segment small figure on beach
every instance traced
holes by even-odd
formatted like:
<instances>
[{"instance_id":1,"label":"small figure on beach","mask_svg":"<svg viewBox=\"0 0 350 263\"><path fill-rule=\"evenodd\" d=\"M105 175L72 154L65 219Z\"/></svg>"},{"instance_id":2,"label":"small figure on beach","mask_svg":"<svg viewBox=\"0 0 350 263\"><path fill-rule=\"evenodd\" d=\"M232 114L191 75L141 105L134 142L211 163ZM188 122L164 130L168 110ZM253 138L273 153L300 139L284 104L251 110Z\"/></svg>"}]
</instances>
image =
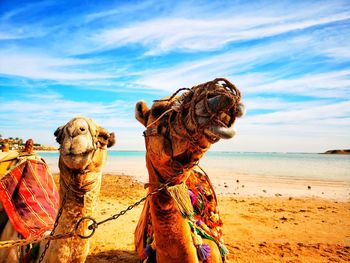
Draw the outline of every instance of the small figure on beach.
<instances>
[{"instance_id":1,"label":"small figure on beach","mask_svg":"<svg viewBox=\"0 0 350 263\"><path fill-rule=\"evenodd\" d=\"M13 187L8 187L14 176L21 176L21 182L25 181L34 192L24 200L16 197L9 193L12 198L8 200L4 198L6 194L0 194L1 200L9 219L1 234L1 240L13 240L21 238L34 238L49 234L54 226L54 221L58 222L54 232L63 234L73 231L80 218L93 215L100 190L102 172L107 156L107 147L111 147L115 142L114 133L110 133L92 120L84 117L75 117L65 125L58 128L54 134L60 146L59 166L60 172L60 187L58 192L53 178L45 162L39 156L35 159L26 158L4 176L0 181L0 193L15 191L28 195L29 193L23 185L19 184ZM36 245L25 247L18 253L18 248L0 249L0 262L38 262L43 255L42 262L85 262L89 249L89 240L74 236L69 238L54 240L49 243L43 241ZM80 235L88 235L91 231L87 229L91 221L84 221L78 227ZM31 213L18 212L21 207L31 207ZM31 152L31 143L27 142L25 152ZM62 213L56 218L60 206L62 206ZM42 211L43 206L47 211ZM36 184L39 179L40 185ZM40 222L36 219L40 217ZM49 247L45 248L46 243Z\"/></svg>"},{"instance_id":2,"label":"small figure on beach","mask_svg":"<svg viewBox=\"0 0 350 263\"><path fill-rule=\"evenodd\" d=\"M10 148L9 144L7 143L3 143L2 147L1 148L2 152L9 152Z\"/></svg>"},{"instance_id":3,"label":"small figure on beach","mask_svg":"<svg viewBox=\"0 0 350 263\"><path fill-rule=\"evenodd\" d=\"M220 218L215 192L208 176L198 165L199 161L212 144L222 139L232 138L235 134L234 123L237 117L241 117L244 113L244 106L241 102L241 95L239 90L226 79L219 78L203 84L198 85L186 90L182 95L177 96L177 92L169 98L158 100L149 109L145 102L141 101L136 104L136 119L147 128L144 132L146 147L146 163L149 175L149 193L153 193L147 200L145 204L135 232L135 246L141 260L147 260L147 262L196 262L200 261L217 262L224 262L228 251L225 246L222 237L222 222Z\"/></svg>"},{"instance_id":4,"label":"small figure on beach","mask_svg":"<svg viewBox=\"0 0 350 263\"><path fill-rule=\"evenodd\" d=\"M25 144L25 146L23 150L24 153L31 154L33 153L34 145L34 143L32 139L28 139Z\"/></svg>"}]
</instances>

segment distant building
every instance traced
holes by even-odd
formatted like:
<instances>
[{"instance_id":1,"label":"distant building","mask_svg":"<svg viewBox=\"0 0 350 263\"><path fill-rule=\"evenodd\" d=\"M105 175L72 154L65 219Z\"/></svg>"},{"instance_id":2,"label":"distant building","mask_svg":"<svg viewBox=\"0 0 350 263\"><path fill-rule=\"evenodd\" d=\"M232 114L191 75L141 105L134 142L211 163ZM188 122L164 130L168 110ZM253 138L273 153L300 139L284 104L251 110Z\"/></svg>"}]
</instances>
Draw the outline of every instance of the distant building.
<instances>
[{"instance_id":1,"label":"distant building","mask_svg":"<svg viewBox=\"0 0 350 263\"><path fill-rule=\"evenodd\" d=\"M22 150L24 149L24 145L23 140L17 137L17 138L10 137L8 138L3 138L1 135L0 137L0 148L4 143L8 143L10 147L10 150ZM34 146L34 150L49 151L53 151L58 150L56 147L52 146L35 143Z\"/></svg>"}]
</instances>

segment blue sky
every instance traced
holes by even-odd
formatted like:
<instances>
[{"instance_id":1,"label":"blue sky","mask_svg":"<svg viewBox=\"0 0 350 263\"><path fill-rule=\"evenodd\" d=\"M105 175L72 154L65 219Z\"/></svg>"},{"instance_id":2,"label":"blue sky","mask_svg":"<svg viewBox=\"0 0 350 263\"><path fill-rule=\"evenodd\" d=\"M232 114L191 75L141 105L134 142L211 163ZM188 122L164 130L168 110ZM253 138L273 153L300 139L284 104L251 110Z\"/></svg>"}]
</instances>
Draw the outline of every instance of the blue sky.
<instances>
[{"instance_id":1,"label":"blue sky","mask_svg":"<svg viewBox=\"0 0 350 263\"><path fill-rule=\"evenodd\" d=\"M236 122L237 136L232 140L222 141L213 146L213 150L238 151L287 151L317 152L335 148L350 148L350 1L96 1L8 1L0 0L0 133L5 137L31 138L40 143L56 145L53 133L55 129L77 115L83 115L94 119L100 124L117 134L118 141L115 150L144 150L144 143L142 135L143 128L134 118L134 105L140 98L151 104L153 100L170 94L182 87L188 87L220 77L227 77L241 89L248 114Z\"/></svg>"}]
</instances>

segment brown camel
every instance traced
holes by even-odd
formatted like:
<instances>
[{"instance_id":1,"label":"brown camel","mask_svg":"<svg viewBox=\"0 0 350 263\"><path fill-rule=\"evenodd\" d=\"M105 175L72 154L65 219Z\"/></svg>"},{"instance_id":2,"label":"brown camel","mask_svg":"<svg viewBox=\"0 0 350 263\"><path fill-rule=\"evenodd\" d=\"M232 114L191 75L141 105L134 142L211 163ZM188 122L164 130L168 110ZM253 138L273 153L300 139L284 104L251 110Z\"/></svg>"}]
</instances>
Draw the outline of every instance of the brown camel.
<instances>
[{"instance_id":1,"label":"brown camel","mask_svg":"<svg viewBox=\"0 0 350 263\"><path fill-rule=\"evenodd\" d=\"M152 195L146 202L135 232L135 246L140 258L146 262L223 262L228 251L223 244L221 228L222 224L218 211L217 202L214 190L207 175L199 169L197 165L200 159L213 143L222 138L226 139L234 137L235 132L233 126L235 119L243 115L244 107L240 100L241 96L239 91L235 86L225 79L220 78L194 87L179 96L174 95L166 99L156 101L150 110L144 101L137 102L135 116L146 128L144 133L146 146L146 163L149 174L149 192L152 192L166 183L168 187Z\"/></svg>"},{"instance_id":2,"label":"brown camel","mask_svg":"<svg viewBox=\"0 0 350 263\"><path fill-rule=\"evenodd\" d=\"M60 167L60 185L59 190L60 200L60 204L65 203L55 231L55 233L66 233L72 231L80 218L93 215L100 190L102 175L102 168L104 167L107 156L107 147L111 147L115 142L114 133L110 133L106 130L95 123L93 120L82 117L75 117L65 125L58 128L55 132L56 139L60 146L59 169ZM85 262L89 249L89 243L88 239L81 239L77 236L66 239L52 240L42 262ZM92 221L83 221L79 228L79 234L86 235L89 233L88 226ZM47 242L40 243L40 256ZM12 262L18 262L18 257L12 259ZM36 261L40 260L37 257Z\"/></svg>"}]
</instances>

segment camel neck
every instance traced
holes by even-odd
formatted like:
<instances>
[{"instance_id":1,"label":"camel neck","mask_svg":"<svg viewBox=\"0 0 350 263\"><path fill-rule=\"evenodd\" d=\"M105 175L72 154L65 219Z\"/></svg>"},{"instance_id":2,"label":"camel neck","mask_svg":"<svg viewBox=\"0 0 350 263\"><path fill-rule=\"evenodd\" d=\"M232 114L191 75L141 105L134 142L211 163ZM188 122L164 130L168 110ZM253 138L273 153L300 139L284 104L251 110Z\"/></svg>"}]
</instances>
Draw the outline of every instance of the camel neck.
<instances>
[{"instance_id":1,"label":"camel neck","mask_svg":"<svg viewBox=\"0 0 350 263\"><path fill-rule=\"evenodd\" d=\"M101 172L89 173L85 175L89 177L97 178L92 185L93 187L82 195L80 195L70 190L65 184L67 183L62 179L70 174L64 173L69 170L61 168L60 185L60 205L65 197L66 201L63 207L62 214L58 222L55 233L65 233L73 231L80 218L87 216L93 216L97 203L101 182ZM89 250L89 243L88 239L81 239L78 237L74 237L69 239L56 240L52 241L45 258L45 263L56 262L62 263L67 262L79 262L84 262ZM79 233L85 236L91 233L88 229L88 225L91 223L87 221L80 224Z\"/></svg>"},{"instance_id":2,"label":"camel neck","mask_svg":"<svg viewBox=\"0 0 350 263\"><path fill-rule=\"evenodd\" d=\"M176 203L167 190L163 190L151 197L150 208L152 221L152 225L156 225L158 227L154 227L154 233L157 246L157 259L160 262L179 262L179 258L183 262L198 262L194 245L187 245L192 243L192 238L190 229L187 221L179 211ZM151 188L159 186L158 176L156 175L156 171L148 159L147 164L150 178ZM173 227L175 223L177 227Z\"/></svg>"}]
</instances>

